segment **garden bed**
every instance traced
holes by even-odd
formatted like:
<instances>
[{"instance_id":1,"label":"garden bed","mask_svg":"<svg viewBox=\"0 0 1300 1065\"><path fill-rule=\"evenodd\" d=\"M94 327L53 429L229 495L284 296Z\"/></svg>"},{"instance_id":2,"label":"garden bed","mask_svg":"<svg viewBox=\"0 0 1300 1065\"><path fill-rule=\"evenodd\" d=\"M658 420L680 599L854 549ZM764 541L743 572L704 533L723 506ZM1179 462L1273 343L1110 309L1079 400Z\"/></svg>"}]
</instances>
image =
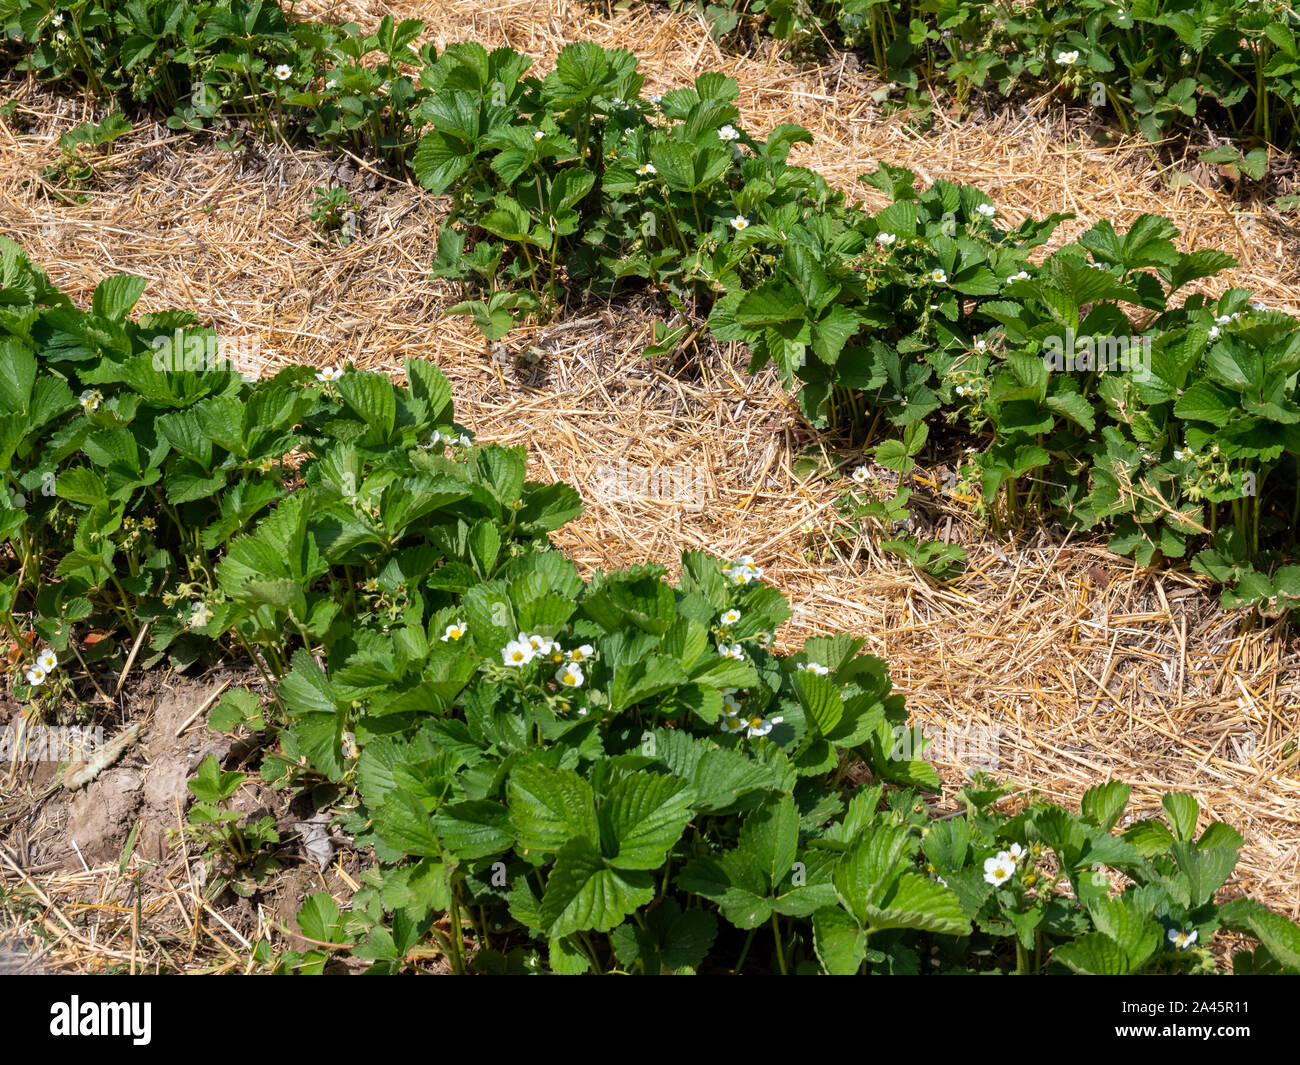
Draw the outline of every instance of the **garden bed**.
<instances>
[{"instance_id":1,"label":"garden bed","mask_svg":"<svg viewBox=\"0 0 1300 1065\"><path fill-rule=\"evenodd\" d=\"M33 128L0 147L0 207L10 234L82 305L102 278L125 270L150 279L141 310L191 306L223 333L259 335L270 372L282 364L343 365L399 374L403 358L427 358L451 379L459 417L481 440L529 444L530 476L577 486L587 510L554 538L584 574L646 561L675 565L684 546L727 557L751 554L796 609L777 646L789 650L812 634L848 631L885 659L916 720L930 733L969 738L971 726L998 732L1000 769L1018 788L1071 806L1100 778L1134 784L1133 816L1156 813L1164 790L1192 791L1213 817L1237 826L1248 840L1230 885L1295 918L1300 889L1300 760L1293 756L1300 674L1293 638L1281 623L1242 632L1202 579L1177 572L1150 575L1094 544L1035 527L1010 544L992 539L938 505L920 517L969 550L969 575L945 589L865 541L833 548L800 525L829 515L837 484L796 463L812 438L772 373L744 376L744 353L703 340L691 365L648 363L639 355L662 308L630 302L583 307L552 327L526 327L507 338L512 356L541 352L537 361L494 363L469 321L442 315L457 297L450 283L428 280L440 203L357 162L305 151L253 148L243 160L157 127L137 130L115 153L120 165L84 204L57 204L41 191L40 169L57 159L57 135L80 118L55 97L28 97ZM1195 188L1164 189L1139 148L1071 148L1045 116L910 136L837 85L810 85L805 69L721 55L693 23L646 14L593 25L582 6L517 4L489 15L469 4L423 4L390 10L526 50L545 66L566 40L592 37L635 49L659 89L720 68L739 80L746 123L758 130L786 120L808 124L817 137L797 158L847 190L872 159L913 167L925 178L977 182L1011 218L1074 209L1051 247L1101 216L1121 221L1154 210L1178 221L1188 245L1232 251L1243 265L1227 275L1278 308L1300 308L1292 235L1247 240L1224 197ZM145 682L118 724L147 720L140 748L94 786L107 792L137 773L145 784L158 769L212 740L199 724L175 737L173 723L221 678ZM64 862L64 869L32 876L64 911L102 896L119 871L121 829L138 810L118 817L79 875L54 845L87 798L54 796L26 831L31 863ZM236 937L283 936L255 903L228 901L216 919L202 918L185 965L233 969ZM127 871L157 862L139 888L149 936L159 944L197 904L164 905L188 869L180 850L135 853ZM344 901L366 858L346 849L324 875L297 859L260 902L283 925L309 883ZM361 204L361 236L345 249L319 242L307 215L315 186L344 182ZM58 931L38 964L78 969L132 965L121 913L106 915L117 935L95 960L95 940ZM951 741L937 750L947 809L965 780L970 751ZM10 773L5 806L42 791L38 771ZM920 474L937 484L952 456L924 454ZM648 473L666 470L685 491L669 499ZM31 946L35 918L28 913L13 930ZM364 23L378 16L362 7L351 16ZM286 826L298 811L273 810ZM137 961L163 962L146 948Z\"/></svg>"}]
</instances>

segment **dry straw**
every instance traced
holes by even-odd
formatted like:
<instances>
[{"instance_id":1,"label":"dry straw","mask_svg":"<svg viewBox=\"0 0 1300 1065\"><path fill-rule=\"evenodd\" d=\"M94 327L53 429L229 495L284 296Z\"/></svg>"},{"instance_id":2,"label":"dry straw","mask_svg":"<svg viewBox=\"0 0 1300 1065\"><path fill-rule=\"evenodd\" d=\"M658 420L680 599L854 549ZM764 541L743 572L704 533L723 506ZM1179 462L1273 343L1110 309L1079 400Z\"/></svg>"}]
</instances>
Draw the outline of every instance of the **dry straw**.
<instances>
[{"instance_id":1,"label":"dry straw","mask_svg":"<svg viewBox=\"0 0 1300 1065\"><path fill-rule=\"evenodd\" d=\"M850 630L886 660L916 719L944 741L937 757L949 805L972 758L952 736L997 735L1000 767L1022 793L1074 805L1086 787L1111 778L1131 782L1138 815L1154 814L1166 789L1193 791L1208 815L1236 825L1248 840L1231 885L1294 918L1300 916L1300 757L1296 753L1299 662L1291 638L1279 624L1248 629L1218 608L1214 591L1182 572L1150 575L1095 545L1037 529L1001 546L978 533L960 510L940 508L931 534L964 541L971 554L970 574L953 587L939 588L866 542L832 549L825 540L840 482L795 476L793 459L811 440L773 376L745 376L743 352L707 347L677 368L641 359L656 309L636 303L575 309L559 327L520 329L507 340L511 353L542 352L539 363L494 365L468 320L441 315L458 296L452 285L427 278L442 206L411 187L319 153L266 150L240 160L159 127L137 131L119 154L107 185L82 206L56 206L41 191L40 169L57 159L57 136L85 115L29 92L34 128L26 134L0 122L0 219L55 280L83 301L101 278L125 270L149 278L144 309L191 306L224 335L257 335L271 363L354 364L397 374L404 357L431 359L451 378L459 419L484 439L528 445L532 477L574 483L588 509L556 539L585 571L650 561L674 565L681 548L752 555L797 608L780 637L786 648L813 634ZM933 130L917 134L870 102L878 81L853 72L847 56L819 68L722 53L698 21L641 4L609 20L584 3L305 3L297 13L373 26L384 13L426 19L436 46L468 38L525 51L545 70L564 43L585 38L637 52L651 92L687 83L704 70L723 69L739 82L742 123L759 136L779 122L799 122L815 135L794 157L878 208L884 201L855 180L877 160L914 168L924 183L941 178L977 184L992 196L1006 221L1073 210L1054 246L1104 217L1124 227L1145 211L1165 214L1183 230L1182 246L1226 249L1243 264L1206 287L1247 286L1269 305L1300 312L1293 234L1259 209L1253 237L1229 197L1194 183L1172 188L1140 145L1094 148L1078 117L1058 104L959 122L938 106ZM64 911L102 894L118 868L34 879L4 859L5 877L44 892L50 901L37 921L54 937L40 961L74 967L194 963L239 971L244 940L271 934L260 911L237 935L204 916L182 868L103 919L111 929L94 947L68 929ZM314 186L346 180L362 199L363 237L345 249L318 243L307 217ZM188 927L184 949L159 952L168 920ZM811 516L819 529L809 538L798 527Z\"/></svg>"}]
</instances>

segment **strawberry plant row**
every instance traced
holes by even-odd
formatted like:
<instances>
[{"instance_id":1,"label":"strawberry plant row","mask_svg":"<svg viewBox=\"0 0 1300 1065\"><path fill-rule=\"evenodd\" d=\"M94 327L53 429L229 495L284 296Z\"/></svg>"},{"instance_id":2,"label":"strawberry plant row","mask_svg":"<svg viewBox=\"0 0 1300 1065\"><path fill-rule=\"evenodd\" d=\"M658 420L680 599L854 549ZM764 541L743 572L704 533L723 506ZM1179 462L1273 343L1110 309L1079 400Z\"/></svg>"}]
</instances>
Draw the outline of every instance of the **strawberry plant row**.
<instances>
[{"instance_id":1,"label":"strawberry plant row","mask_svg":"<svg viewBox=\"0 0 1300 1065\"><path fill-rule=\"evenodd\" d=\"M1055 95L1114 117L1125 133L1139 131L1152 143L1207 125L1236 143L1208 150L1203 157L1260 180L1266 174L1269 144L1289 153L1295 148L1300 97L1300 18L1284 3L1254 0L1055 0L1027 5L1016 0L904 0L898 3L881 0L762 0L740 4L730 0L672 0L671 6L701 14L719 40L771 36L788 42L793 53L821 50L827 41L857 52L877 74L907 91L908 104L925 112L930 105L920 88L942 87L964 103L976 89L1007 98L1026 93Z\"/></svg>"},{"instance_id":2,"label":"strawberry plant row","mask_svg":"<svg viewBox=\"0 0 1300 1065\"><path fill-rule=\"evenodd\" d=\"M684 316L704 317L716 339L742 341L754 351L753 369L774 362L812 424L846 429L873 445L888 427L902 434L876 445L877 460L905 474L938 420L959 426L984 443L953 490L974 488L978 507L1000 528L1033 513L1076 529L1106 529L1116 550L1147 564L1191 556L1195 569L1225 584L1223 603L1286 613L1300 596L1300 568L1293 565L1300 498L1300 407L1295 398L1300 341L1294 318L1263 309L1238 288L1213 299L1180 290L1235 263L1217 250L1179 252L1170 221L1147 214L1122 233L1105 220L1036 267L1028 259L1066 215L1003 227L998 209L980 190L940 181L921 193L910 172L884 164L864 178L894 201L874 217L788 156L809 132L784 123L759 140L742 129L735 81L716 73L647 99L634 55L584 42L565 47L545 78L529 75L531 60L513 50L458 43L440 55L414 44L424 25L385 18L373 35L348 26L289 21L279 7L237 0L197 5L102 7L97 0L65 7L11 0L8 35L25 45L24 67L172 109L173 126L231 123L281 141L311 138L382 157L454 202L433 273L462 282L466 298L450 310L470 315L491 343L529 314L549 318L571 301L651 284ZM902 538L891 545L938 575L951 573L952 551ZM849 509L851 518L891 524L906 515L907 485L891 499ZM654 352L668 352L687 330L660 326Z\"/></svg>"}]
</instances>

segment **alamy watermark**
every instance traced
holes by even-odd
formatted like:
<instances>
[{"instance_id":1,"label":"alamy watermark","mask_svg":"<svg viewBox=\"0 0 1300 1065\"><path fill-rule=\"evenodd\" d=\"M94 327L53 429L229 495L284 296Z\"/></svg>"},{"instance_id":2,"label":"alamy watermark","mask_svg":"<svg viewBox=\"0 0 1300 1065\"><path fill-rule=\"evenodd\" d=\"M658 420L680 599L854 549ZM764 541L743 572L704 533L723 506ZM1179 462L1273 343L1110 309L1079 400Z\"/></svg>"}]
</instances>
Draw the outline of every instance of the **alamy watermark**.
<instances>
[{"instance_id":1,"label":"alamy watermark","mask_svg":"<svg viewBox=\"0 0 1300 1065\"><path fill-rule=\"evenodd\" d=\"M105 744L105 734L103 726L56 726L40 725L28 726L25 722L15 721L0 731L0 760L26 762L63 762L85 760L90 754L103 748Z\"/></svg>"},{"instance_id":2,"label":"alamy watermark","mask_svg":"<svg viewBox=\"0 0 1300 1065\"><path fill-rule=\"evenodd\" d=\"M92 1036L129 1037L134 1045L143 1046L151 1043L151 1002L116 1002L82 1001L74 994L67 1002L55 1002L50 1007L49 1034L58 1037L83 1037Z\"/></svg>"},{"instance_id":3,"label":"alamy watermark","mask_svg":"<svg viewBox=\"0 0 1300 1065\"><path fill-rule=\"evenodd\" d=\"M151 342L154 369L160 372L196 372L235 371L250 383L260 377L265 361L258 336L227 336L188 334L177 328L171 335L155 337Z\"/></svg>"},{"instance_id":4,"label":"alamy watermark","mask_svg":"<svg viewBox=\"0 0 1300 1065\"><path fill-rule=\"evenodd\" d=\"M1111 373L1126 372L1139 382L1150 380L1152 362L1150 337L1076 335L1073 327L1067 327L1064 338L1057 335L1048 336L1044 341L1043 361L1050 371Z\"/></svg>"},{"instance_id":5,"label":"alamy watermark","mask_svg":"<svg viewBox=\"0 0 1300 1065\"><path fill-rule=\"evenodd\" d=\"M695 466L680 466L647 468L630 463L621 457L615 463L604 463L595 470L595 482L609 496L617 500L663 503L675 503L694 508L703 508L705 501L705 482L702 472Z\"/></svg>"},{"instance_id":6,"label":"alamy watermark","mask_svg":"<svg viewBox=\"0 0 1300 1065\"><path fill-rule=\"evenodd\" d=\"M921 757L931 761L936 759L946 763L956 763L972 769L994 772L1001 768L1001 727L970 723L961 726L951 725L922 728L918 726L894 726L891 759L909 761Z\"/></svg>"}]
</instances>

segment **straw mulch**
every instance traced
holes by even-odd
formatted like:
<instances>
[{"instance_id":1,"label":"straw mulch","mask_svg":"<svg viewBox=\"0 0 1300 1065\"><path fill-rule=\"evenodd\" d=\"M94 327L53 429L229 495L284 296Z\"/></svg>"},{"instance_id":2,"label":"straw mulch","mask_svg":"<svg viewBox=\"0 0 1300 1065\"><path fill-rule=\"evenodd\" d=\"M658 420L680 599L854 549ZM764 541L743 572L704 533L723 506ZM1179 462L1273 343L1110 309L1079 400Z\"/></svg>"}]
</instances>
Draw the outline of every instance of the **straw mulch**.
<instances>
[{"instance_id":1,"label":"straw mulch","mask_svg":"<svg viewBox=\"0 0 1300 1065\"><path fill-rule=\"evenodd\" d=\"M1193 791L1208 817L1229 821L1248 838L1232 887L1300 918L1300 755L1296 751L1300 663L1293 640L1277 625L1250 628L1218 609L1216 592L1181 571L1149 575L1098 546L1034 528L1008 544L984 536L955 508L918 513L938 535L965 542L972 558L967 577L942 589L865 541L829 544L841 479L796 476L793 460L811 445L837 462L861 459L809 434L772 375L746 376L744 352L705 347L679 367L642 359L657 309L636 303L578 308L554 327L520 329L506 341L510 355L540 354L540 361L493 363L468 319L443 317L455 287L427 278L442 205L353 161L274 149L240 160L159 127L140 129L115 155L114 170L87 204L62 207L42 194L39 171L57 157L57 135L82 117L32 95L34 131L24 135L0 124L0 219L54 279L81 300L106 275L127 270L150 279L141 309L192 306L224 335L258 336L270 363L344 364L398 373L405 357L431 359L452 380L458 418L484 440L528 445L532 477L573 483L588 509L556 539L584 570L675 560L683 548L752 555L796 608L780 639L789 648L811 634L850 630L886 660L916 719L933 735L947 802L971 766L992 758L1018 791L1073 805L1087 787L1110 778L1132 783L1134 816L1155 814L1164 790ZM1227 249L1243 264L1209 286L1246 285L1270 305L1300 312L1293 235L1259 207L1252 237L1229 196L1197 184L1169 187L1141 146L1097 149L1059 106L956 124L940 111L933 131L917 135L870 103L871 78L851 73L847 58L824 70L722 53L697 21L641 7L608 21L584 4L518 2L308 3L298 13L372 25L385 13L426 19L437 46L469 37L526 51L545 69L564 42L586 38L637 52L651 92L686 83L704 70L723 69L739 81L742 124L759 134L781 121L801 122L816 136L795 158L879 206L855 179L877 159L914 168L924 183L940 178L978 184L991 194L1008 223L1062 209L1075 212L1053 245L1106 216L1122 227L1146 211L1170 216L1184 232L1183 246ZM319 243L307 218L314 186L347 182L362 200L363 237L346 249ZM89 875L45 881L45 892L80 899ZM945 473L936 455L922 475L933 482ZM810 538L798 529L811 516L819 528Z\"/></svg>"}]
</instances>

